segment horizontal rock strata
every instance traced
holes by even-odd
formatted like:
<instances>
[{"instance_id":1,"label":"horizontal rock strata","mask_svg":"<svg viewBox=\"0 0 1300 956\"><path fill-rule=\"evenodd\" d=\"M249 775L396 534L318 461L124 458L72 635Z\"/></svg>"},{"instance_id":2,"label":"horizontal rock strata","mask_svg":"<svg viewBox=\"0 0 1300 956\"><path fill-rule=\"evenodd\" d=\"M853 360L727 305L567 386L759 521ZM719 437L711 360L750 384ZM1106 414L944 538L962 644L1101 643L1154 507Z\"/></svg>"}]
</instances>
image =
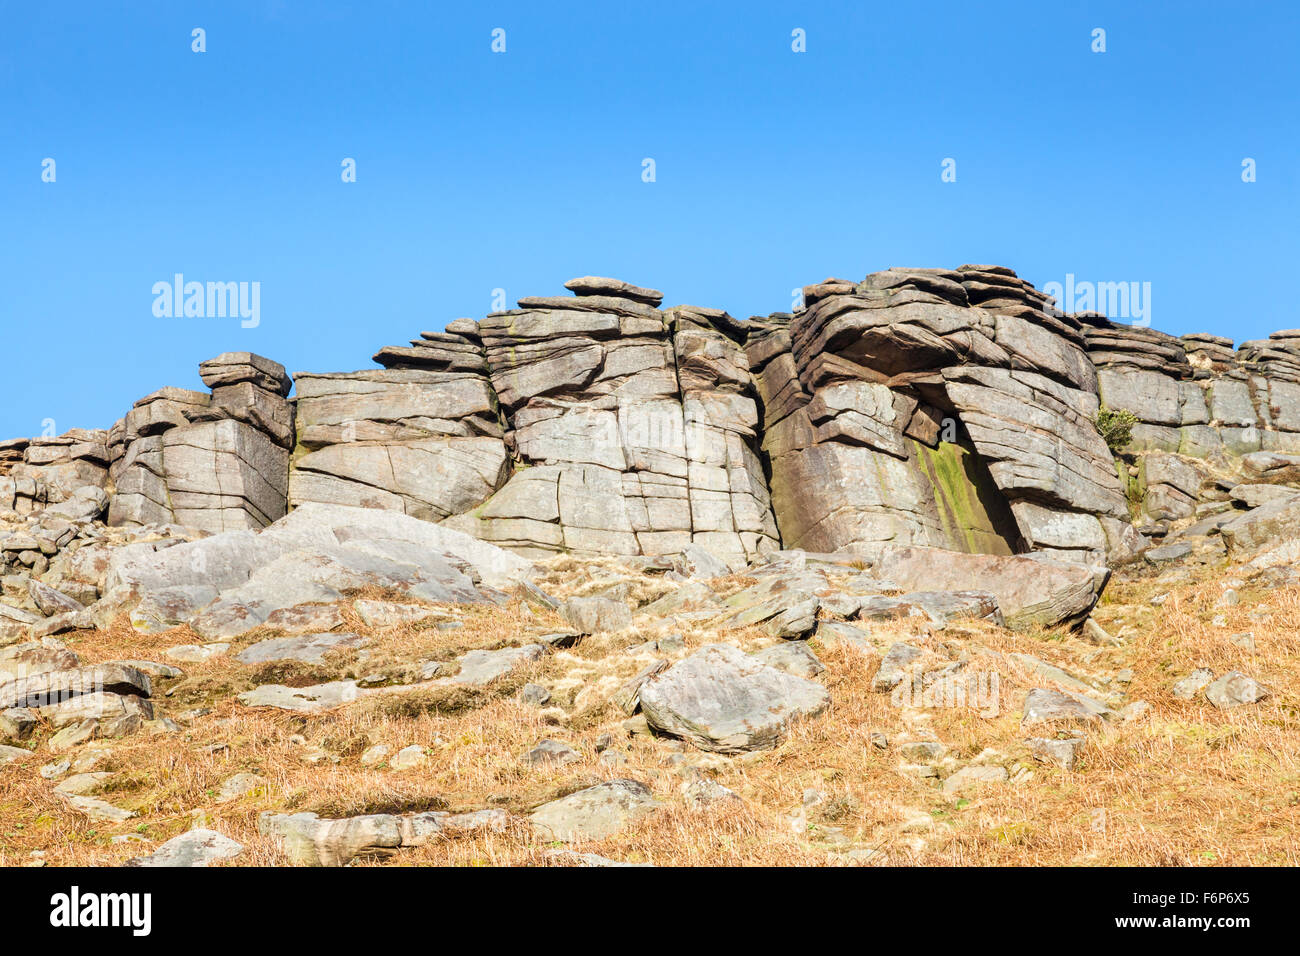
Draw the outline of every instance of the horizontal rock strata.
<instances>
[{"instance_id":1,"label":"horizontal rock strata","mask_svg":"<svg viewBox=\"0 0 1300 956\"><path fill-rule=\"evenodd\" d=\"M736 570L782 548L854 553L869 564L891 548L922 547L973 554L1030 554L1086 565L1126 559L1182 521L1222 525L1233 508L1220 476L1246 468L1251 455L1300 455L1300 329L1241 344L1210 334L1174 336L1089 313L1063 314L1051 298L1004 266L966 264L955 269L890 268L857 281L832 278L805 287L797 310L739 321L717 308L663 305L663 293L616 279L588 275L568 281L566 295L522 297L513 309L451 323L375 353L376 369L289 376L280 364L249 352L228 352L200 364L205 392L166 386L140 399L111 429L0 441L0 570L44 576L61 552L75 550L97 517L129 530L183 525L191 535L261 529L308 503L390 511L455 529L531 558L552 554L661 556L689 553ZM97 598L100 588L72 579L71 590ZM1130 428L1111 428L1124 412L1134 417ZM168 620L167 607L143 610Z\"/></svg>"}]
</instances>

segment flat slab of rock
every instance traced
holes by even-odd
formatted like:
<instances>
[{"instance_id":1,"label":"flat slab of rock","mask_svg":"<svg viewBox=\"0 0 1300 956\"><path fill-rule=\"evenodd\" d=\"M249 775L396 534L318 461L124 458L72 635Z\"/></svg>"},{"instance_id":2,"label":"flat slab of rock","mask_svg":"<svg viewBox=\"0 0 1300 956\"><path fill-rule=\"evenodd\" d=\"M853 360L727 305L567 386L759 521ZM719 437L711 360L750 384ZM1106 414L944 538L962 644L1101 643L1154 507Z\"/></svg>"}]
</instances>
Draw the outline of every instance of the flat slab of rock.
<instances>
[{"instance_id":1,"label":"flat slab of rock","mask_svg":"<svg viewBox=\"0 0 1300 956\"><path fill-rule=\"evenodd\" d=\"M570 599L563 604L561 612L570 625L583 634L591 634L624 630L632 626L632 614L627 605L620 601L605 597L596 596Z\"/></svg>"},{"instance_id":2,"label":"flat slab of rock","mask_svg":"<svg viewBox=\"0 0 1300 956\"><path fill-rule=\"evenodd\" d=\"M1096 700L1081 694L1072 694L1053 689L1035 688L1028 693L1024 707L1022 724L1050 723L1057 724L1090 723L1111 715L1112 711Z\"/></svg>"},{"instance_id":3,"label":"flat slab of rock","mask_svg":"<svg viewBox=\"0 0 1300 956\"><path fill-rule=\"evenodd\" d=\"M137 815L132 811L118 807L98 798L80 795L68 795L63 798L73 807L93 819L109 822L119 823L133 818Z\"/></svg>"},{"instance_id":4,"label":"flat slab of rock","mask_svg":"<svg viewBox=\"0 0 1300 956\"><path fill-rule=\"evenodd\" d=\"M482 650L471 651L460 658L461 669L459 673L447 681L452 683L483 686L509 673L524 663L538 660L543 656L544 650L541 644L532 644L517 648L506 648L494 651Z\"/></svg>"},{"instance_id":5,"label":"flat slab of rock","mask_svg":"<svg viewBox=\"0 0 1300 956\"><path fill-rule=\"evenodd\" d=\"M533 828L542 839L573 843L606 839L659 808L660 804L645 785L631 780L617 779L573 793L537 808L530 817Z\"/></svg>"},{"instance_id":6,"label":"flat slab of rock","mask_svg":"<svg viewBox=\"0 0 1300 956\"><path fill-rule=\"evenodd\" d=\"M579 296L601 295L629 299L657 307L662 302L663 293L658 290L637 286L616 278L592 276L583 276L568 280L564 286Z\"/></svg>"},{"instance_id":7,"label":"flat slab of rock","mask_svg":"<svg viewBox=\"0 0 1300 956\"><path fill-rule=\"evenodd\" d=\"M1253 679L1236 670L1223 675L1205 688L1205 697L1215 706L1221 709L1229 709L1255 703L1269 696L1269 690Z\"/></svg>"},{"instance_id":8,"label":"flat slab of rock","mask_svg":"<svg viewBox=\"0 0 1300 956\"><path fill-rule=\"evenodd\" d=\"M0 685L0 709L47 706L82 695L104 692L148 698L151 694L151 683L147 675L129 666L108 664L88 666L27 676Z\"/></svg>"},{"instance_id":9,"label":"flat slab of rock","mask_svg":"<svg viewBox=\"0 0 1300 956\"><path fill-rule=\"evenodd\" d=\"M202 663L224 654L229 648L229 643L221 642L202 645L186 644L166 649L163 653L172 659L185 663Z\"/></svg>"},{"instance_id":10,"label":"flat slab of rock","mask_svg":"<svg viewBox=\"0 0 1300 956\"><path fill-rule=\"evenodd\" d=\"M157 848L152 854L127 861L124 865L134 867L206 867L211 863L234 858L244 850L243 845L218 832L208 829L194 829L169 840Z\"/></svg>"},{"instance_id":11,"label":"flat slab of rock","mask_svg":"<svg viewBox=\"0 0 1300 956\"><path fill-rule=\"evenodd\" d=\"M360 647L367 643L368 639L354 633L323 633L265 640L252 645L234 656L243 664L259 664L273 661L292 660L310 663L323 663L327 652Z\"/></svg>"},{"instance_id":12,"label":"flat slab of rock","mask_svg":"<svg viewBox=\"0 0 1300 956\"><path fill-rule=\"evenodd\" d=\"M888 692L901 683L910 664L922 655L922 650L904 642L895 642L888 650L873 680L872 689L879 693Z\"/></svg>"},{"instance_id":13,"label":"flat slab of rock","mask_svg":"<svg viewBox=\"0 0 1300 956\"><path fill-rule=\"evenodd\" d=\"M371 627L388 627L402 624L415 623L437 618L444 619L450 617L446 613L437 609L418 605L381 601L359 600L353 605L364 623Z\"/></svg>"},{"instance_id":14,"label":"flat slab of rock","mask_svg":"<svg viewBox=\"0 0 1300 956\"><path fill-rule=\"evenodd\" d=\"M1192 554L1194 549L1190 544L1183 542L1176 542L1147 549L1143 554L1143 559L1149 563L1154 564L1167 563L1179 560Z\"/></svg>"},{"instance_id":15,"label":"flat slab of rock","mask_svg":"<svg viewBox=\"0 0 1300 956\"><path fill-rule=\"evenodd\" d=\"M868 596L862 599L855 617L860 620L886 620L902 617L924 615L934 624L941 625L956 619L980 619L1003 625L1003 618L995 596L987 591L931 591L915 592L894 597L882 596Z\"/></svg>"},{"instance_id":16,"label":"flat slab of rock","mask_svg":"<svg viewBox=\"0 0 1300 956\"><path fill-rule=\"evenodd\" d=\"M789 641L754 652L750 656L766 665L801 678L811 679L826 671L826 667L804 641Z\"/></svg>"},{"instance_id":17,"label":"flat slab of rock","mask_svg":"<svg viewBox=\"0 0 1300 956\"><path fill-rule=\"evenodd\" d=\"M901 588L910 591L985 591L994 596L1008 627L1018 629L1081 622L1094 605L1107 576L1094 567L1026 557L960 553L925 547L891 547L883 548L877 567Z\"/></svg>"},{"instance_id":18,"label":"flat slab of rock","mask_svg":"<svg viewBox=\"0 0 1300 956\"><path fill-rule=\"evenodd\" d=\"M36 641L0 648L0 683L15 679L43 673L73 669L80 665L80 659L75 653L63 648L46 647Z\"/></svg>"},{"instance_id":19,"label":"flat slab of rock","mask_svg":"<svg viewBox=\"0 0 1300 956\"><path fill-rule=\"evenodd\" d=\"M1009 778L1008 770L999 766L967 766L958 770L945 779L942 786L943 792L948 793L954 793L981 785L1006 783Z\"/></svg>"},{"instance_id":20,"label":"flat slab of rock","mask_svg":"<svg viewBox=\"0 0 1300 956\"><path fill-rule=\"evenodd\" d=\"M492 809L458 814L436 811L400 815L374 814L338 819L323 819L314 813L281 814L263 813L259 819L259 831L277 838L292 862L310 866L341 866L363 853L426 845L432 841L484 832L501 832L507 827L508 817L504 810Z\"/></svg>"},{"instance_id":21,"label":"flat slab of rock","mask_svg":"<svg viewBox=\"0 0 1300 956\"><path fill-rule=\"evenodd\" d=\"M701 749L721 753L737 753L776 746L793 718L820 713L830 701L826 689L819 684L770 667L728 644L711 644L643 684L640 693L641 708L650 725L657 730L686 739Z\"/></svg>"},{"instance_id":22,"label":"flat slab of rock","mask_svg":"<svg viewBox=\"0 0 1300 956\"><path fill-rule=\"evenodd\" d=\"M295 688L282 685L263 685L239 695L240 703L250 707L273 707L285 710L310 713L332 709L357 700L360 696L356 681L345 680L305 687Z\"/></svg>"},{"instance_id":23,"label":"flat slab of rock","mask_svg":"<svg viewBox=\"0 0 1300 956\"><path fill-rule=\"evenodd\" d=\"M551 739L543 739L522 757L522 762L526 765L532 767L558 767L581 761L582 757L580 753L565 743Z\"/></svg>"},{"instance_id":24,"label":"flat slab of rock","mask_svg":"<svg viewBox=\"0 0 1300 956\"><path fill-rule=\"evenodd\" d=\"M0 745L0 765L2 765L31 756L32 756L32 751L17 747L5 745Z\"/></svg>"}]
</instances>

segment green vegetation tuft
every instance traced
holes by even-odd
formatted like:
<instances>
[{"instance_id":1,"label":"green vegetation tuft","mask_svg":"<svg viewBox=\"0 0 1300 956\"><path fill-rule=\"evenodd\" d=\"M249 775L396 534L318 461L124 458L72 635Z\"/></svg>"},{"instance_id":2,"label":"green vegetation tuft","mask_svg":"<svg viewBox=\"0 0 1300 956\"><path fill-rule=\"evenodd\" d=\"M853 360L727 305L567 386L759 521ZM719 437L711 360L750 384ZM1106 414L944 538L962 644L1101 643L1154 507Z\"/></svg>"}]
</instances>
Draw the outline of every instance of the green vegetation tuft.
<instances>
[{"instance_id":1,"label":"green vegetation tuft","mask_svg":"<svg viewBox=\"0 0 1300 956\"><path fill-rule=\"evenodd\" d=\"M1125 409L1110 409L1102 406L1093 420L1098 432L1106 443L1113 456L1119 455L1132 440L1132 428L1140 422L1136 415Z\"/></svg>"}]
</instances>

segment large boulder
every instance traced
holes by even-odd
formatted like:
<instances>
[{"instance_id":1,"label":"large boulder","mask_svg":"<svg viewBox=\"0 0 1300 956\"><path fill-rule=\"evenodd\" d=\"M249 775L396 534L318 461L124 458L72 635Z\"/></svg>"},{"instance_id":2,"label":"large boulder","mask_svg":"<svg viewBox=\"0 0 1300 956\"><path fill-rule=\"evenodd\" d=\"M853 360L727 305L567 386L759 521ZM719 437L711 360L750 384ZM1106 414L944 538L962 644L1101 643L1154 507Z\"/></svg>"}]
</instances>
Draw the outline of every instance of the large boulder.
<instances>
[{"instance_id":1,"label":"large boulder","mask_svg":"<svg viewBox=\"0 0 1300 956\"><path fill-rule=\"evenodd\" d=\"M165 623L188 621L207 637L233 636L265 622L274 613L303 604L337 601L349 592L369 587L396 589L427 601L474 602L490 597L482 588L506 588L528 575L531 566L526 560L456 531L393 512L311 503L258 533L247 531L228 532L155 550L148 544L131 545L116 552L110 561L106 585L118 594L136 595Z\"/></svg>"},{"instance_id":2,"label":"large boulder","mask_svg":"<svg viewBox=\"0 0 1300 956\"><path fill-rule=\"evenodd\" d=\"M640 705L650 725L661 732L685 738L700 749L721 753L737 753L773 747L784 735L792 718L817 714L826 707L830 698L822 685L778 670L730 645L714 643L648 680L640 689Z\"/></svg>"},{"instance_id":3,"label":"large boulder","mask_svg":"<svg viewBox=\"0 0 1300 956\"><path fill-rule=\"evenodd\" d=\"M964 554L919 547L885 548L876 566L881 575L906 590L947 591L986 590L994 595L1007 625L1015 629L1080 624L1095 604L1108 575L1104 568L1023 556Z\"/></svg>"}]
</instances>

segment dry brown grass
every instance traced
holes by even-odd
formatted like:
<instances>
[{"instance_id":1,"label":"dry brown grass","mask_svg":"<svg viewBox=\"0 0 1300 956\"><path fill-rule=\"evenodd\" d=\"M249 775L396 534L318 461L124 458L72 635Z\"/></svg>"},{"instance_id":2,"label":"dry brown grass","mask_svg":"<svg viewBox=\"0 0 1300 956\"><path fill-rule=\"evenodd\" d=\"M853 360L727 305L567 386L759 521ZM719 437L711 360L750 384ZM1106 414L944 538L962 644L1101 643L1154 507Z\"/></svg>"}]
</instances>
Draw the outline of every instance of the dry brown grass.
<instances>
[{"instance_id":1,"label":"dry brown grass","mask_svg":"<svg viewBox=\"0 0 1300 956\"><path fill-rule=\"evenodd\" d=\"M660 633L682 632L689 648L720 639L708 629L653 624L631 633L588 638L481 690L429 690L372 697L333 713L305 716L239 706L233 695L274 674L285 684L377 673L404 680L419 660L448 661L468 649L504 647L561 624L558 618L524 606L447 609L466 623L459 631L407 625L373 633L367 661L350 651L321 664L249 669L226 657L185 667L184 679L163 683L157 710L165 717L202 705L213 709L175 734L92 742L68 756L104 751L93 769L115 772L95 794L139 816L121 825L93 821L67 805L35 771L55 757L46 748L0 769L0 865L19 865L40 849L50 865L122 863L201 820L246 845L238 865L286 863L279 847L256 831L259 812L312 810L324 815L502 807L513 815L509 831L404 850L360 865L564 865L527 828L524 814L542 802L608 778L629 777L647 783L665 807L613 839L577 848L626 861L692 865L1060 865L1293 865L1300 861L1294 834L1300 821L1300 730L1295 694L1300 685L1300 589L1240 590L1240 605L1216 606L1226 571L1211 570L1180 584L1149 578L1115 581L1096 617L1109 631L1131 636L1121 648L1098 648L1060 633L1016 634L984 624L966 624L925 635L906 623L872 626L876 653L819 647L833 704L823 715L797 723L775 750L732 759L704 755L679 743L626 734L622 714L604 704L610 692L651 658L619 653ZM1093 728L1075 773L1037 764L1026 753L1019 718L1025 690L1043 683L1010 663L1001 664L1001 705L995 717L969 709L900 710L869 688L882 651L899 636L909 636L940 658L980 646L996 653L1027 652L1095 682L1131 667L1128 698L1151 704L1144 718ZM1033 772L1028 779L952 795L900 769L899 744L934 739L948 747L942 773L978 757ZM1197 666L1243 670L1275 690L1263 703L1230 711L1173 698L1171 684ZM67 641L87 662L128 657L159 659L162 648L198 640L184 629L144 637L123 623ZM744 804L693 812L677 789L693 773L704 773L740 794ZM417 770L365 769L359 755L375 744L424 747L428 762ZM564 741L583 753L583 761L562 768L526 769L520 756L546 736ZM595 593L617 581L613 569L556 567L549 571L571 593ZM214 802L222 781L243 770L265 778L258 790L228 803ZM528 680L548 685L560 707L522 705L515 691ZM634 583L636 600L651 600L672 586L644 575ZM627 762L614 766L596 755L597 740L608 733ZM1241 630L1256 636L1253 655L1228 640ZM723 636L749 646L765 641L752 629ZM804 809L806 789L823 791L826 801ZM235 641L231 652L266 636L264 631ZM891 740L884 751L871 742L876 730ZM1168 592L1163 606L1149 604L1151 595ZM125 834L148 842L113 842Z\"/></svg>"}]
</instances>

